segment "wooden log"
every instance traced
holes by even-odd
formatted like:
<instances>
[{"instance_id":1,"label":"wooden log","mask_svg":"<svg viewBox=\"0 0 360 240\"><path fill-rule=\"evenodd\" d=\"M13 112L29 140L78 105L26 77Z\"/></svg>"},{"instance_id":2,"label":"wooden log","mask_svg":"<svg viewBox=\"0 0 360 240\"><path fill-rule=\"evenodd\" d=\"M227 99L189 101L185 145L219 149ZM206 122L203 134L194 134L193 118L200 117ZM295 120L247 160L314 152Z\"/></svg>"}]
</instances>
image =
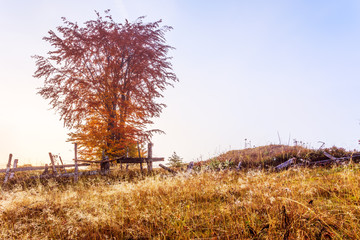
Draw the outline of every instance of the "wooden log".
<instances>
[{"instance_id":1,"label":"wooden log","mask_svg":"<svg viewBox=\"0 0 360 240\"><path fill-rule=\"evenodd\" d=\"M275 169L279 171L280 170L286 168L290 166L294 163L296 158L291 158L285 162L282 163L275 167Z\"/></svg>"},{"instance_id":2,"label":"wooden log","mask_svg":"<svg viewBox=\"0 0 360 240\"><path fill-rule=\"evenodd\" d=\"M350 159L354 160L356 159L360 159L360 154L354 154L350 156L341 157L337 158L327 153L326 152L326 155L324 151L324 155L331 159L331 160L336 161L350 160Z\"/></svg>"},{"instance_id":3,"label":"wooden log","mask_svg":"<svg viewBox=\"0 0 360 240\"><path fill-rule=\"evenodd\" d=\"M13 168L12 167L10 175L9 179L15 178L14 177L15 172L13 170L17 168L18 160L19 159L15 159L14 161Z\"/></svg>"},{"instance_id":4,"label":"wooden log","mask_svg":"<svg viewBox=\"0 0 360 240\"><path fill-rule=\"evenodd\" d=\"M329 160L325 160L310 162L305 162L294 165L294 166L298 167L296 166L315 166L319 165L323 166L332 164L339 163L338 161L333 161L335 160L327 159Z\"/></svg>"},{"instance_id":5,"label":"wooden log","mask_svg":"<svg viewBox=\"0 0 360 240\"><path fill-rule=\"evenodd\" d=\"M162 164L159 164L160 167L166 170L171 173L176 174L177 172L167 167Z\"/></svg>"},{"instance_id":6,"label":"wooden log","mask_svg":"<svg viewBox=\"0 0 360 240\"><path fill-rule=\"evenodd\" d=\"M53 156L51 152L49 152L49 156L51 161L53 172L56 176L58 174L56 168L56 167Z\"/></svg>"},{"instance_id":7,"label":"wooden log","mask_svg":"<svg viewBox=\"0 0 360 240\"><path fill-rule=\"evenodd\" d=\"M77 143L75 143L74 146L74 151L75 157L74 155L75 159L74 157L75 162L75 166L74 177L74 181L77 182L78 180L78 175L79 177L78 173L79 173L78 169L78 165L77 152Z\"/></svg>"},{"instance_id":8,"label":"wooden log","mask_svg":"<svg viewBox=\"0 0 360 240\"><path fill-rule=\"evenodd\" d=\"M354 154L351 156L341 157L337 158L333 156L328 153L324 152L324 155L330 159L325 160L315 161L313 161L313 162L301 159L299 160L303 162L295 165L296 166L315 166L320 165L325 166L323 165L337 164L342 163L351 159L351 160L355 160L360 159L360 154ZM353 162L357 162L359 161L355 161Z\"/></svg>"},{"instance_id":9,"label":"wooden log","mask_svg":"<svg viewBox=\"0 0 360 240\"><path fill-rule=\"evenodd\" d=\"M12 154L9 154L9 157L6 170L5 173L6 171L4 182L4 184L7 183L9 176L10 169L12 160Z\"/></svg>"},{"instance_id":10,"label":"wooden log","mask_svg":"<svg viewBox=\"0 0 360 240\"><path fill-rule=\"evenodd\" d=\"M14 172L31 171L39 170L43 170L47 168L47 166L33 166L31 167L18 167L15 169L9 169L12 170ZM65 164L64 167L66 168L71 167L75 167L75 164ZM79 168L81 166L87 166L91 165L87 163L82 163L84 164L78 164ZM0 173L5 173L6 171L6 169L0 169ZM56 168L60 167L62 166L56 166Z\"/></svg>"},{"instance_id":11,"label":"wooden log","mask_svg":"<svg viewBox=\"0 0 360 240\"><path fill-rule=\"evenodd\" d=\"M323 152L323 154L327 157L332 160L336 160L337 158L333 156L326 152Z\"/></svg>"}]
</instances>

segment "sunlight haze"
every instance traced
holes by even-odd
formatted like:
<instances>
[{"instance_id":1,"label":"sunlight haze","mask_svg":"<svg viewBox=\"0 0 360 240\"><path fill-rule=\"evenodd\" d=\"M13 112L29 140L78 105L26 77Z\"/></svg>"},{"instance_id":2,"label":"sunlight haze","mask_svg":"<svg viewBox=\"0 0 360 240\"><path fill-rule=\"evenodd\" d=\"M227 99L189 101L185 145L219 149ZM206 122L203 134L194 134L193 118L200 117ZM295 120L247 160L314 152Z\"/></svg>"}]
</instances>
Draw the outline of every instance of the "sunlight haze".
<instances>
[{"instance_id":1,"label":"sunlight haze","mask_svg":"<svg viewBox=\"0 0 360 240\"><path fill-rule=\"evenodd\" d=\"M348 149L359 149L360 129L360 79L360 1L188 1L173 0L95 1L38 1L10 1L0 0L0 73L0 164L2 169L6 164L10 152L23 164L42 165L49 162L48 152L61 155L68 164L73 157L73 145L66 141L69 130L65 128L59 116L41 96L35 93L44 81L33 77L36 65L32 55L45 55L52 47L42 39L51 30L62 24L61 16L80 24L96 17L95 10L102 13L108 8L116 22L123 22L125 18L132 21L141 16L146 16L144 22L162 20L162 24L174 27L165 36L167 43L176 48L171 51L173 69L180 81L164 91L164 98L159 100L167 105L160 117L154 120L155 124L148 128L158 128L165 131L167 135L156 135L153 139L154 146L153 155L167 159L175 152L187 162L208 158L225 151L244 148L244 139L250 140L253 147L272 143L293 144L295 138L310 147L318 149L324 141L327 147L336 146Z\"/></svg>"}]
</instances>

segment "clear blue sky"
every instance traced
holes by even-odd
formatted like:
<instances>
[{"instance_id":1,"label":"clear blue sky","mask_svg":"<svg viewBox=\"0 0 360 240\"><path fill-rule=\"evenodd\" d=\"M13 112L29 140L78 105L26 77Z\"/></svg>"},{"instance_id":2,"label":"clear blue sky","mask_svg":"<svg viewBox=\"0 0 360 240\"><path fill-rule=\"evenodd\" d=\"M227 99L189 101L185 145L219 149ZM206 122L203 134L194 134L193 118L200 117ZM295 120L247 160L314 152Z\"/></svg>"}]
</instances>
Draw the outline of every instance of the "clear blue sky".
<instances>
[{"instance_id":1,"label":"clear blue sky","mask_svg":"<svg viewBox=\"0 0 360 240\"><path fill-rule=\"evenodd\" d=\"M80 23L95 17L94 9L101 12L110 8L114 18L121 22L125 17L131 21L145 14L147 22L162 19L164 24L175 27L167 36L168 43L177 49L172 51L174 70L181 81L172 88L168 89L163 100L168 106L153 127L163 129L167 134L154 137L154 155L168 158L174 150L187 161L207 158L228 150L244 148L244 138L249 139L256 146L279 142L278 132L282 142L292 144L294 139L304 142L315 148L321 145L318 141L325 141L327 148L336 145L351 149L359 149L360 123L360 1L305 1L257 1L161 0L79 1L0 0L0 114L0 165L6 165L9 152L21 163L43 164L48 162L48 152L59 153L68 161L73 157L73 146L66 141L68 131L45 100L36 94L36 88L42 86L42 81L32 77L36 65L30 55L46 53L51 47L42 39L50 29L62 24L61 16Z\"/></svg>"}]
</instances>

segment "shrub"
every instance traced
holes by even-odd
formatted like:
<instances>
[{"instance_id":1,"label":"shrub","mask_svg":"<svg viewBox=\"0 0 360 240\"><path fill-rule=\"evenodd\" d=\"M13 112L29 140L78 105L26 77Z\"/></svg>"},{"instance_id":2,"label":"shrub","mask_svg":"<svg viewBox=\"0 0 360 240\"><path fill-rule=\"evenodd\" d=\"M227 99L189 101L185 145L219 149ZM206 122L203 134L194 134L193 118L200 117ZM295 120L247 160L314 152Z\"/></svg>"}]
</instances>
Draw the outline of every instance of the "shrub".
<instances>
[{"instance_id":1,"label":"shrub","mask_svg":"<svg viewBox=\"0 0 360 240\"><path fill-rule=\"evenodd\" d=\"M169 165L171 167L181 167L183 164L183 159L174 152L172 156L170 157L169 157L168 161L169 161L167 165Z\"/></svg>"}]
</instances>

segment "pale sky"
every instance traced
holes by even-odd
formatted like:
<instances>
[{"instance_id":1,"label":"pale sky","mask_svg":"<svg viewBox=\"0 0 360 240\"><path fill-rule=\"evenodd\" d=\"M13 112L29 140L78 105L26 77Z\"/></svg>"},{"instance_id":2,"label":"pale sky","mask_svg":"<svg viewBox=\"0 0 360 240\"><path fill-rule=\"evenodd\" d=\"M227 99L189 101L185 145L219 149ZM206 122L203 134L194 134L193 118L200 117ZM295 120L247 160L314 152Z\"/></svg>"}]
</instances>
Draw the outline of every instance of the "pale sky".
<instances>
[{"instance_id":1,"label":"pale sky","mask_svg":"<svg viewBox=\"0 0 360 240\"><path fill-rule=\"evenodd\" d=\"M42 39L51 30L62 24L61 16L80 23L96 18L94 10L101 12L109 8L115 20L122 21L126 18L132 21L141 16L147 16L145 21L163 20L164 24L175 28L166 35L168 43L177 49L169 53L173 58L173 67L180 81L166 91L162 100L168 106L150 128L160 128L167 134L154 137L154 156L168 158L175 151L186 161L206 159L228 150L244 148L244 138L249 139L256 146L279 142L278 132L283 144L292 144L294 138L318 149L322 140L327 148L334 145L351 149L359 149L360 123L360 1L334 0L315 1L307 0L278 1L260 0L215 1L207 0L122 0L118 1L72 0L52 1L0 0L0 163L0 167L5 167L10 152L19 160L19 164L44 164L49 162L48 153L60 154L69 163L73 157L73 146L66 141L68 131L55 113L41 96L36 94L43 80L32 78L36 66L31 56L36 54L43 55L52 48Z\"/></svg>"}]
</instances>

